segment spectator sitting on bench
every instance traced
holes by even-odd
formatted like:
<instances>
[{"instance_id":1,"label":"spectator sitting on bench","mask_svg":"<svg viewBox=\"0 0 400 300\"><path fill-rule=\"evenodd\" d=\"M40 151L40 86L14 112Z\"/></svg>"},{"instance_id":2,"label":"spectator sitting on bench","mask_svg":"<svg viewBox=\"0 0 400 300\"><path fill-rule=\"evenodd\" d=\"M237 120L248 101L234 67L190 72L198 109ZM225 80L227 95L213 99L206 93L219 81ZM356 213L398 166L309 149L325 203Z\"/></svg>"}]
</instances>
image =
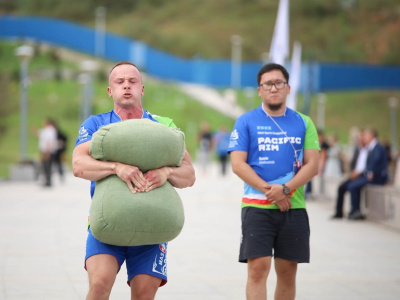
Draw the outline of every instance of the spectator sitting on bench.
<instances>
[{"instance_id":1,"label":"spectator sitting on bench","mask_svg":"<svg viewBox=\"0 0 400 300\"><path fill-rule=\"evenodd\" d=\"M365 218L361 213L360 208L360 201L361 189L368 184L373 184L384 185L388 180L388 174L387 165L388 157L385 149L377 140L377 132L374 130L369 128L362 131L360 135L360 142L361 146L356 151L353 158L351 166L351 173L350 178L340 185L338 189L338 195L336 209L336 214L331 218L338 219L343 217L343 206L344 194L346 191L350 191L351 203L351 210L348 218L352 220L361 220Z\"/></svg>"}]
</instances>

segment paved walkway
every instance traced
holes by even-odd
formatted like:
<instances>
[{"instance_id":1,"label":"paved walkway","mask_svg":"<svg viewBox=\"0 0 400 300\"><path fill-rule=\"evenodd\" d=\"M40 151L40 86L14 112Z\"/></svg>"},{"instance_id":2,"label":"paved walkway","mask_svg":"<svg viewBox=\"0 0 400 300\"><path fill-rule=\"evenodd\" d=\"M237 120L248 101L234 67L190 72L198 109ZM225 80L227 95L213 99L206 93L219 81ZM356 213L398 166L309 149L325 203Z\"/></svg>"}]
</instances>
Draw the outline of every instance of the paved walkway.
<instances>
[{"instance_id":1,"label":"paved walkway","mask_svg":"<svg viewBox=\"0 0 400 300\"><path fill-rule=\"evenodd\" d=\"M87 291L87 275L83 267L87 214L90 204L88 182L69 175L64 185L57 182L52 189L44 189L34 182L0 182L0 300L84 299ZM197 172L198 180L194 187L179 191L184 202L186 214L186 223L181 235L169 244L168 264L169 283L158 291L156 300L245 300L246 265L237 262L240 233L240 196L243 184L232 173L223 178L218 175L215 167L207 175ZM400 233L367 221L357 222L328 220L333 203L321 199L308 202L312 236L311 242L312 246L311 263L299 266L297 300L345 300L400 299ZM111 299L129 299L129 289L126 284L126 271L124 266L117 278ZM272 300L276 279L272 271L268 284L268 296Z\"/></svg>"}]
</instances>

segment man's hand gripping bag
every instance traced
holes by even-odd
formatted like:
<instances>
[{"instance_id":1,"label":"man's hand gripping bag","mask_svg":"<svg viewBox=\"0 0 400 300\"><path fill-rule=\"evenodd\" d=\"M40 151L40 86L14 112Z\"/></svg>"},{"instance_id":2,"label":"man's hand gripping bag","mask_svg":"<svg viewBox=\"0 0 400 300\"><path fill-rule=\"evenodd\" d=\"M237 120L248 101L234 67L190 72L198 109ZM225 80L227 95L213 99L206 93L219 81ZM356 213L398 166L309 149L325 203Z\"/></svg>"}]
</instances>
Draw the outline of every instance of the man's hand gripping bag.
<instances>
[{"instance_id":1,"label":"man's hand gripping bag","mask_svg":"<svg viewBox=\"0 0 400 300\"><path fill-rule=\"evenodd\" d=\"M90 210L90 225L93 235L102 242L109 244L123 246L132 246L163 243L171 240L178 236L184 226L184 211L182 202L178 194L168 181L162 186L149 192L137 193L133 194L129 189L126 183L116 175L111 175L97 182ZM101 127L93 136L90 146L90 154L93 158L106 161L113 161L136 166L144 173L149 170L155 169L165 166L180 166L185 152L184 134L180 131L146 119L132 119Z\"/></svg>"}]
</instances>

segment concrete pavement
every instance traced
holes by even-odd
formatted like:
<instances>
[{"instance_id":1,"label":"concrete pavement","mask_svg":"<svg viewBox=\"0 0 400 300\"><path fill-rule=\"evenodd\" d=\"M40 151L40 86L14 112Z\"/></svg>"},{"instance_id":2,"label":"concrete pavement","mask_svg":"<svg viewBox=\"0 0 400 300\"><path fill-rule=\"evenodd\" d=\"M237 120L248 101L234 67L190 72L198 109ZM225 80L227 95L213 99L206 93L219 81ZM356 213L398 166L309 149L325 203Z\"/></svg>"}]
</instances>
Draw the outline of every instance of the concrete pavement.
<instances>
[{"instance_id":1,"label":"concrete pavement","mask_svg":"<svg viewBox=\"0 0 400 300\"><path fill-rule=\"evenodd\" d=\"M54 188L48 189L41 188L37 182L0 182L0 299L9 300L29 299L33 300L54 299L84 299L87 292L87 274L83 267L85 246L87 213L90 206L88 182L74 177L69 173L64 184L59 183L56 175ZM237 263L240 234L240 197L242 189L242 182L233 173L221 178L215 164L207 175L198 170L196 185L191 188L178 190L184 202L186 217L185 226L180 236L168 244L168 284L158 290L156 300L220 300L245 299L246 265ZM366 300L379 299L392 300L400 298L400 233L368 221L352 222L347 220L329 221L333 203L324 199L315 199L307 203L311 227L311 263L299 265L296 300L323 300ZM111 299L129 299L130 292L126 282L126 270L123 266L116 280ZM268 298L272 300L277 277L272 270L268 283Z\"/></svg>"}]
</instances>

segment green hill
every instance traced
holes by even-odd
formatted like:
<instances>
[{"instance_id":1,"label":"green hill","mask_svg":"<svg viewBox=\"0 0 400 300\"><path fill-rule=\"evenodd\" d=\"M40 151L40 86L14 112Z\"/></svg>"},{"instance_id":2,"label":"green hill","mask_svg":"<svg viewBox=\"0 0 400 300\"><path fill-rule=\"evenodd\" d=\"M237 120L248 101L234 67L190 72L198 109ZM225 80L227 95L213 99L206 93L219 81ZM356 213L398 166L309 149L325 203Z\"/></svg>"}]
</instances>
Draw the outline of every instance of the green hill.
<instances>
[{"instance_id":1,"label":"green hill","mask_svg":"<svg viewBox=\"0 0 400 300\"><path fill-rule=\"evenodd\" d=\"M47 116L56 120L61 128L68 135L68 146L66 160L70 165L72 152L80 123L79 118L79 109L82 96L82 87L78 81L80 56L76 55L73 61L61 61L60 65L56 64L52 60L54 49L40 50L38 47L29 67L30 81L28 92L28 158L35 161L39 160L38 153L38 143L35 131L43 125L43 121ZM179 91L177 87L170 83L157 81L145 76L145 95L143 99L145 109L155 114L172 117L177 125L185 132L188 150L195 159L197 144L197 134L200 122L204 120L208 121L213 129L217 129L222 124L226 124L230 129L233 125L233 120L201 104ZM0 72L0 178L8 176L9 167L19 161L20 155L20 119L19 110L20 96L18 70L18 61L14 54L17 44L0 42L0 64L3 68ZM93 113L107 112L113 108L113 104L107 93L108 83L105 71L99 71L94 82ZM63 80L58 80L56 74L57 70L70 73L71 78Z\"/></svg>"},{"instance_id":2,"label":"green hill","mask_svg":"<svg viewBox=\"0 0 400 300\"><path fill-rule=\"evenodd\" d=\"M0 13L7 13L49 16L74 21L93 27L95 26L95 8L101 5L107 9L106 20L106 29L112 32L143 41L157 48L184 57L231 58L231 36L237 34L243 36L243 60L261 60L262 53L269 51L279 0L176 0L172 1L152 0L89 0L85 1L77 0L62 1L54 0L23 0L15 1L0 1ZM291 0L290 5L290 35L291 45L296 40L302 43L304 60L393 64L400 64L400 38L400 2L396 0Z\"/></svg>"},{"instance_id":3,"label":"green hill","mask_svg":"<svg viewBox=\"0 0 400 300\"><path fill-rule=\"evenodd\" d=\"M54 49L39 50L31 61L29 70L31 82L29 86L28 123L29 130L28 143L28 149L29 159L38 160L37 139L34 133L36 128L41 128L44 117L51 117L57 120L61 128L67 133L69 140L66 160L69 164L79 125L78 118L82 89L77 79L79 72L79 59L61 61L60 67L53 63ZM388 104L388 98L393 97L400 99L400 91L353 91L355 92L327 93L325 124L327 135L337 134L341 143L348 143L349 129L354 126L362 127L371 126L377 128L380 133L381 140L390 140L390 112ZM202 105L179 91L172 83L155 81L150 78L145 77L145 95L143 99L145 108L153 113L172 117L177 125L185 132L187 147L193 158L196 158L197 141L196 137L201 121L207 120L215 131L222 123L231 128L234 121ZM19 135L20 129L19 106L20 93L18 79L18 61L13 52L18 44L0 42L0 64L2 68L0 75L0 177L8 177L9 167L19 161ZM97 75L94 87L94 113L112 110L112 102L106 94L107 81L105 72L101 72ZM310 115L317 125L318 95L314 95L311 100ZM65 80L57 80L54 74L58 68L70 74L70 78ZM238 95L238 102L244 107L250 107L246 99L245 91L239 90ZM259 106L260 101L255 93L251 107ZM300 95L299 108L302 108L302 96ZM400 119L399 109L396 118Z\"/></svg>"}]
</instances>

